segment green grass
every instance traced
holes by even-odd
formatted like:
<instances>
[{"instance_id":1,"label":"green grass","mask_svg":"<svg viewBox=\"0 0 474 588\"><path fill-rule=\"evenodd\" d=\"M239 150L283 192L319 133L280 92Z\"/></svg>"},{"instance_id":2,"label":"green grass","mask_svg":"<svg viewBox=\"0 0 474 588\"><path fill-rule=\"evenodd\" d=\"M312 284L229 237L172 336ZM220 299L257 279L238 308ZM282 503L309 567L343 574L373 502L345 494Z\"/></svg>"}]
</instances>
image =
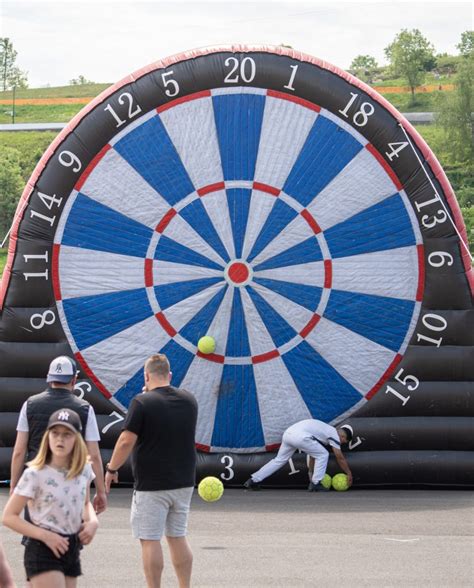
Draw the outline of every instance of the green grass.
<instances>
[{"instance_id":1,"label":"green grass","mask_svg":"<svg viewBox=\"0 0 474 588\"><path fill-rule=\"evenodd\" d=\"M443 130L439 127L435 125L414 125L414 127L423 138L430 147L432 151L436 153L439 160L444 159L445 163L447 163L447 156L445 153L441 153L441 147L443 144L443 139L444 135Z\"/></svg>"},{"instance_id":2,"label":"green grass","mask_svg":"<svg viewBox=\"0 0 474 588\"><path fill-rule=\"evenodd\" d=\"M23 157L26 153L38 150L44 151L58 133L54 131L34 131L22 132L15 131L13 132L2 132L0 135L2 146L14 148L22 152Z\"/></svg>"},{"instance_id":3,"label":"green grass","mask_svg":"<svg viewBox=\"0 0 474 588\"><path fill-rule=\"evenodd\" d=\"M424 80L423 85L434 85L440 84L444 85L453 83L454 76L443 76L436 78L432 73L427 73ZM407 87L409 82L404 78L393 78L374 82L372 85L382 87L401 87Z\"/></svg>"},{"instance_id":4,"label":"green grass","mask_svg":"<svg viewBox=\"0 0 474 588\"><path fill-rule=\"evenodd\" d=\"M0 248L0 276L2 275L4 267L6 263L7 257L7 249L5 248Z\"/></svg>"},{"instance_id":5,"label":"green grass","mask_svg":"<svg viewBox=\"0 0 474 588\"><path fill-rule=\"evenodd\" d=\"M21 105L15 107L15 123L31 123L68 122L86 105L82 104L60 104L58 105ZM12 123L11 108L0 103L0 124L7 124Z\"/></svg>"},{"instance_id":6,"label":"green grass","mask_svg":"<svg viewBox=\"0 0 474 588\"><path fill-rule=\"evenodd\" d=\"M426 93L415 93L415 102L412 104L411 93L389 93L385 94L381 93L387 101L388 100L398 111L406 113L411 112L433 112L437 110L438 96L439 96L438 92Z\"/></svg>"},{"instance_id":7,"label":"green grass","mask_svg":"<svg viewBox=\"0 0 474 588\"><path fill-rule=\"evenodd\" d=\"M57 87L43 88L39 88L17 89L15 95L15 99L28 98L67 98L90 97L96 96L113 84L102 83L98 84L94 84L74 85ZM0 100L12 100L13 92L10 90L5 92L0 92Z\"/></svg>"},{"instance_id":8,"label":"green grass","mask_svg":"<svg viewBox=\"0 0 474 588\"><path fill-rule=\"evenodd\" d=\"M16 132L4 132L0 133L0 142L2 146L17 149L20 153L20 161L22 176L25 183L26 183L40 158L58 133L49 131L43 132Z\"/></svg>"}]
</instances>

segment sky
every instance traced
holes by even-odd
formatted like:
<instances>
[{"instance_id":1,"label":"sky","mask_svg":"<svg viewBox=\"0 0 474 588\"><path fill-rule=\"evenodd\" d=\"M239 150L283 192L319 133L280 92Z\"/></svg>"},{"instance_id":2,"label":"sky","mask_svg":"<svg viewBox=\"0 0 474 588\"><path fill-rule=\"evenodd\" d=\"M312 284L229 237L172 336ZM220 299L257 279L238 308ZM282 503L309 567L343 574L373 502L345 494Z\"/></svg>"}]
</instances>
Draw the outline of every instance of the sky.
<instances>
[{"instance_id":1,"label":"sky","mask_svg":"<svg viewBox=\"0 0 474 588\"><path fill-rule=\"evenodd\" d=\"M434 46L437 53L456 54L462 31L473 29L473 2L386 0L359 2L244 0L237 2L230 0L175 0L171 1L153 0L62 0L54 2L42 0L0 0L0 36L9 37L18 53L17 65L27 72L30 87L67 85L71 79L82 75L95 82L112 83L156 60L193 48L240 43L272 45L285 44L347 70L354 56L365 54L375 57L380 65L386 64L384 50L400 30L418 28Z\"/></svg>"}]
</instances>

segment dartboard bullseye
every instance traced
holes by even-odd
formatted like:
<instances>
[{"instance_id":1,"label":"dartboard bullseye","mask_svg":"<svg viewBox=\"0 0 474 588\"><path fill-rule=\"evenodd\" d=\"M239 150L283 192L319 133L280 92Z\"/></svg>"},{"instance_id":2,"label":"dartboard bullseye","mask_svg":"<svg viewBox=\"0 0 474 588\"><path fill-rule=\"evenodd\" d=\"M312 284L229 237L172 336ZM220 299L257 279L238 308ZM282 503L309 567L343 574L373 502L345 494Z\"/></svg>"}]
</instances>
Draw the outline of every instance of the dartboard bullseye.
<instances>
[{"instance_id":1,"label":"dartboard bullseye","mask_svg":"<svg viewBox=\"0 0 474 588\"><path fill-rule=\"evenodd\" d=\"M240 261L234 260L226 269L226 276L230 284L236 286L245 286L251 279L252 273L251 267L247 263Z\"/></svg>"},{"instance_id":2,"label":"dartboard bullseye","mask_svg":"<svg viewBox=\"0 0 474 588\"><path fill-rule=\"evenodd\" d=\"M423 282L422 243L417 221L400 181L367 137L323 106L266 88L235 86L190 94L139 116L110 140L76 182L55 234L55 291L59 314L71 347L98 387L123 409L141 388L143 358L160 351L167 354L173 367L173 383L194 391L204 412L197 429L200 447L253 451L275 445L288 424L312 416L332 422L351 412L375 394L404 353L419 314ZM214 354L200 354L196 343L208 333L217 341Z\"/></svg>"}]
</instances>

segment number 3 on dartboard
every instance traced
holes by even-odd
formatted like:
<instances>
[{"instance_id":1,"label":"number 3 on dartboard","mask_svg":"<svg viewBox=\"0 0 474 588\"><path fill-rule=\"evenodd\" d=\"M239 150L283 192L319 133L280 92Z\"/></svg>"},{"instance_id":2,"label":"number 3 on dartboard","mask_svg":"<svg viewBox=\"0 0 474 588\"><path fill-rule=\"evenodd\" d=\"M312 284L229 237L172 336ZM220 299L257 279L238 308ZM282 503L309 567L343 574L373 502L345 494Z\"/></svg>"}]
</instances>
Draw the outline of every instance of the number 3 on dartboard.
<instances>
[{"instance_id":1,"label":"number 3 on dartboard","mask_svg":"<svg viewBox=\"0 0 474 588\"><path fill-rule=\"evenodd\" d=\"M232 469L233 463L233 459L232 457L228 455L224 455L221 459L221 463L225 464L226 460L228 462L225 466L226 473L224 473L220 474L221 479L225 481L230 481L228 480L234 479L233 478L235 474L234 470Z\"/></svg>"}]
</instances>

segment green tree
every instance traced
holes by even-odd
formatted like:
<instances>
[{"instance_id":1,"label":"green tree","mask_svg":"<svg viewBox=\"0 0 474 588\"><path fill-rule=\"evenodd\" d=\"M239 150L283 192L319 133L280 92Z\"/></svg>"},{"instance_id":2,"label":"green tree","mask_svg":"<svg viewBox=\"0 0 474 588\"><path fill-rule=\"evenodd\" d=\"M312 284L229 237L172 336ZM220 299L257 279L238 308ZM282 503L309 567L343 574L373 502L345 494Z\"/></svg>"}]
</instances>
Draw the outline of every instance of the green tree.
<instances>
[{"instance_id":1,"label":"green tree","mask_svg":"<svg viewBox=\"0 0 474 588\"><path fill-rule=\"evenodd\" d=\"M436 66L435 70L437 74L444 76L450 76L456 73L458 65L462 57L458 56L450 55L446 53L436 55Z\"/></svg>"},{"instance_id":2,"label":"green tree","mask_svg":"<svg viewBox=\"0 0 474 588\"><path fill-rule=\"evenodd\" d=\"M11 225L17 205L23 189L24 183L21 170L20 161L20 152L12 148L0 146L0 243L8 231Z\"/></svg>"},{"instance_id":3,"label":"green tree","mask_svg":"<svg viewBox=\"0 0 474 588\"><path fill-rule=\"evenodd\" d=\"M437 118L437 122L443 129L445 137L445 148L454 161L464 163L474 171L474 85L474 52L460 61L458 65L458 72L454 81L455 88L453 92L442 93L439 97L439 110Z\"/></svg>"},{"instance_id":4,"label":"green tree","mask_svg":"<svg viewBox=\"0 0 474 588\"><path fill-rule=\"evenodd\" d=\"M461 35L461 42L456 46L462 56L467 57L474 52L474 31L467 30L469 31L464 31Z\"/></svg>"},{"instance_id":5,"label":"green tree","mask_svg":"<svg viewBox=\"0 0 474 588\"><path fill-rule=\"evenodd\" d=\"M453 163L451 173L452 179L456 185L456 194L466 225L471 251L474 251L474 33L466 30L461 36L461 41L457 46L460 53L457 69L457 74L454 80L455 90L451 92L441 93L439 97L439 111L437 117L437 125L443 130L443 148Z\"/></svg>"},{"instance_id":6,"label":"green tree","mask_svg":"<svg viewBox=\"0 0 474 588\"><path fill-rule=\"evenodd\" d=\"M28 87L27 78L27 72L24 72L15 65L17 56L17 51L13 49L13 45L9 38L4 38L0 37L0 67L1 81L3 92L14 87L14 86L24 88Z\"/></svg>"},{"instance_id":7,"label":"green tree","mask_svg":"<svg viewBox=\"0 0 474 588\"><path fill-rule=\"evenodd\" d=\"M390 64L391 70L395 76L402 76L406 79L411 90L411 102L415 103L415 88L423 83L426 71L430 71L436 64L433 45L426 39L418 29L412 29L411 31L403 29L398 33L393 42L384 49L385 54Z\"/></svg>"},{"instance_id":8,"label":"green tree","mask_svg":"<svg viewBox=\"0 0 474 588\"><path fill-rule=\"evenodd\" d=\"M374 74L378 68L378 64L374 57L367 55L357 55L353 60L350 66L350 70L359 78L368 83L372 83L372 81Z\"/></svg>"},{"instance_id":9,"label":"green tree","mask_svg":"<svg viewBox=\"0 0 474 588\"><path fill-rule=\"evenodd\" d=\"M471 253L474 254L474 206L466 208L461 208L461 210L466 227L468 242L470 249Z\"/></svg>"},{"instance_id":10,"label":"green tree","mask_svg":"<svg viewBox=\"0 0 474 588\"><path fill-rule=\"evenodd\" d=\"M70 85L83 85L92 84L95 82L86 79L85 76L81 75L79 75L78 78L75 78L70 80Z\"/></svg>"}]
</instances>

